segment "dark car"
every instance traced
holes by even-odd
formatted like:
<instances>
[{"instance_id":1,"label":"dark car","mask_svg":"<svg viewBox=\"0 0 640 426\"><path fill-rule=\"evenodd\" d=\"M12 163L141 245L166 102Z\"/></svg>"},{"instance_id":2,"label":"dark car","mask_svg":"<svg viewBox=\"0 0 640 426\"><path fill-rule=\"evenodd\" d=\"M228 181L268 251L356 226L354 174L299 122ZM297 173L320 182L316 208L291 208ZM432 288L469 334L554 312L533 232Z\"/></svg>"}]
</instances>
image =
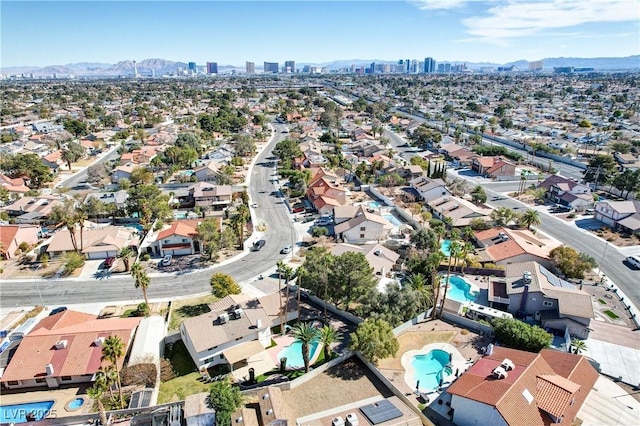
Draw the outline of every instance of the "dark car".
<instances>
[{"instance_id":1,"label":"dark car","mask_svg":"<svg viewBox=\"0 0 640 426\"><path fill-rule=\"evenodd\" d=\"M104 268L106 269L110 269L113 265L115 261L116 258L114 257L107 257L104 262Z\"/></svg>"},{"instance_id":2,"label":"dark car","mask_svg":"<svg viewBox=\"0 0 640 426\"><path fill-rule=\"evenodd\" d=\"M259 251L261 248L265 246L266 242L266 241L262 239L257 241L256 241L253 246L253 250L255 251Z\"/></svg>"},{"instance_id":3,"label":"dark car","mask_svg":"<svg viewBox=\"0 0 640 426\"><path fill-rule=\"evenodd\" d=\"M63 312L67 310L67 307L57 307L59 308L52 309L49 315L50 316L57 314L61 312Z\"/></svg>"}]
</instances>

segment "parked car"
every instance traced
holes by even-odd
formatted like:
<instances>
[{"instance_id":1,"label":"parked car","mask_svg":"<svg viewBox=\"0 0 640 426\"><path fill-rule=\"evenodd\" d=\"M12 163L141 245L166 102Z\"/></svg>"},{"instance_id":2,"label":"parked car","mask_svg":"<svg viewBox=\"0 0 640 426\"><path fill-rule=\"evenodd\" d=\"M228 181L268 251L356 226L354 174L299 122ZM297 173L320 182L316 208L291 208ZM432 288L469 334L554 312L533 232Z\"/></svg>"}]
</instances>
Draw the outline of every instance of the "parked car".
<instances>
[{"instance_id":1,"label":"parked car","mask_svg":"<svg viewBox=\"0 0 640 426\"><path fill-rule=\"evenodd\" d=\"M252 202L250 206L253 208L258 208L259 206L257 202Z\"/></svg>"},{"instance_id":2,"label":"parked car","mask_svg":"<svg viewBox=\"0 0 640 426\"><path fill-rule=\"evenodd\" d=\"M171 263L172 259L172 255L165 255L162 260L162 266L169 266Z\"/></svg>"},{"instance_id":3,"label":"parked car","mask_svg":"<svg viewBox=\"0 0 640 426\"><path fill-rule=\"evenodd\" d=\"M292 208L293 213L299 213L305 211L305 208L303 204L301 203L296 203L298 204L294 204Z\"/></svg>"},{"instance_id":4,"label":"parked car","mask_svg":"<svg viewBox=\"0 0 640 426\"><path fill-rule=\"evenodd\" d=\"M329 218L320 218L314 223L318 226L326 226L332 224L333 220Z\"/></svg>"},{"instance_id":5,"label":"parked car","mask_svg":"<svg viewBox=\"0 0 640 426\"><path fill-rule=\"evenodd\" d=\"M253 246L253 250L256 251L262 250L260 249L265 246L266 242L266 241L262 239L257 241L256 241Z\"/></svg>"},{"instance_id":6,"label":"parked car","mask_svg":"<svg viewBox=\"0 0 640 426\"><path fill-rule=\"evenodd\" d=\"M288 254L292 252L292 246L290 245L285 247L279 252L282 254Z\"/></svg>"},{"instance_id":7,"label":"parked car","mask_svg":"<svg viewBox=\"0 0 640 426\"><path fill-rule=\"evenodd\" d=\"M107 257L104 262L103 265L104 265L104 269L110 269L114 265L116 258L114 257Z\"/></svg>"},{"instance_id":8,"label":"parked car","mask_svg":"<svg viewBox=\"0 0 640 426\"><path fill-rule=\"evenodd\" d=\"M636 256L629 256L625 259L627 263L628 264L634 268L640 268L640 255Z\"/></svg>"},{"instance_id":9,"label":"parked car","mask_svg":"<svg viewBox=\"0 0 640 426\"><path fill-rule=\"evenodd\" d=\"M67 310L67 307L61 306L63 307L57 307L59 308L52 309L49 315L50 316L57 314L61 312L63 312Z\"/></svg>"}]
</instances>

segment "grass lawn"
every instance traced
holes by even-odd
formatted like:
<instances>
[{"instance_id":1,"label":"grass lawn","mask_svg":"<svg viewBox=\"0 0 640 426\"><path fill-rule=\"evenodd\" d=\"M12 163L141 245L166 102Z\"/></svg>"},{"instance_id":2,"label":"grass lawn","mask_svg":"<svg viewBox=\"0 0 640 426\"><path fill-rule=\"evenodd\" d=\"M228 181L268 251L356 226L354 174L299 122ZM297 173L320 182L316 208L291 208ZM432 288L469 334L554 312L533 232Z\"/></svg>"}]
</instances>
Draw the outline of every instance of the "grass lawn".
<instances>
[{"instance_id":1,"label":"grass lawn","mask_svg":"<svg viewBox=\"0 0 640 426\"><path fill-rule=\"evenodd\" d=\"M219 300L215 295L208 295L199 298L182 300L178 300L172 303L172 307L171 316L169 322L169 330L177 330L182 322L187 318L198 316L210 312L209 304Z\"/></svg>"},{"instance_id":2,"label":"grass lawn","mask_svg":"<svg viewBox=\"0 0 640 426\"><path fill-rule=\"evenodd\" d=\"M388 358L378 361L378 367L381 369L387 369L402 370L403 368L401 362L402 355L409 350L416 350L420 349L426 345L434 343L450 343L457 332L451 331L440 331L422 332L418 331L416 332L407 332L401 335L398 339L399 345L399 349L396 356L392 358Z\"/></svg>"},{"instance_id":3,"label":"grass lawn","mask_svg":"<svg viewBox=\"0 0 640 426\"><path fill-rule=\"evenodd\" d=\"M158 404L168 403L167 402L184 400L186 396L209 391L210 384L203 383L198 380L201 376L199 372L194 372L187 375L178 377L166 382L160 384L158 399Z\"/></svg>"},{"instance_id":4,"label":"grass lawn","mask_svg":"<svg viewBox=\"0 0 640 426\"><path fill-rule=\"evenodd\" d=\"M619 319L620 317L612 311L610 310L605 310L604 313L609 317L612 319Z\"/></svg>"},{"instance_id":5,"label":"grass lawn","mask_svg":"<svg viewBox=\"0 0 640 426\"><path fill-rule=\"evenodd\" d=\"M598 299L599 303L603 305L606 305L607 304L606 301L605 301L602 299Z\"/></svg>"},{"instance_id":6,"label":"grass lawn","mask_svg":"<svg viewBox=\"0 0 640 426\"><path fill-rule=\"evenodd\" d=\"M197 371L195 365L182 341L179 341L171 345L167 345L165 352L165 358L169 359L177 376L184 376Z\"/></svg>"}]
</instances>

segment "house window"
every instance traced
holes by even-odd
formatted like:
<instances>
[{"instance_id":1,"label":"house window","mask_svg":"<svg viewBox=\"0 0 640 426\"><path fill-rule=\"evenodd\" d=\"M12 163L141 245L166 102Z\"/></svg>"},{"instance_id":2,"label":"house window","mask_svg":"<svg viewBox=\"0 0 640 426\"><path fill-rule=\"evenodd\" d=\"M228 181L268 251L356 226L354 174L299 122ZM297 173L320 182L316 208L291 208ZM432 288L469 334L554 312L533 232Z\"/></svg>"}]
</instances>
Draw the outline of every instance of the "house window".
<instances>
[{"instance_id":1,"label":"house window","mask_svg":"<svg viewBox=\"0 0 640 426\"><path fill-rule=\"evenodd\" d=\"M543 301L543 306L546 307L551 307L553 306L553 302L549 301Z\"/></svg>"},{"instance_id":2,"label":"house window","mask_svg":"<svg viewBox=\"0 0 640 426\"><path fill-rule=\"evenodd\" d=\"M19 385L19 381L9 381L7 382L9 386L15 386Z\"/></svg>"},{"instance_id":3,"label":"house window","mask_svg":"<svg viewBox=\"0 0 640 426\"><path fill-rule=\"evenodd\" d=\"M366 231L366 227L360 227L360 231Z\"/></svg>"},{"instance_id":4,"label":"house window","mask_svg":"<svg viewBox=\"0 0 640 426\"><path fill-rule=\"evenodd\" d=\"M62 376L61 379L63 381L71 381L72 379L72 377L70 376Z\"/></svg>"},{"instance_id":5,"label":"house window","mask_svg":"<svg viewBox=\"0 0 640 426\"><path fill-rule=\"evenodd\" d=\"M363 234L360 234L360 238L363 239L365 238L365 234L361 233Z\"/></svg>"},{"instance_id":6,"label":"house window","mask_svg":"<svg viewBox=\"0 0 640 426\"><path fill-rule=\"evenodd\" d=\"M164 240L163 243L165 244L169 244L170 242L170 240Z\"/></svg>"},{"instance_id":7,"label":"house window","mask_svg":"<svg viewBox=\"0 0 640 426\"><path fill-rule=\"evenodd\" d=\"M188 239L184 239L183 237L182 241L183 243L187 243L188 241Z\"/></svg>"},{"instance_id":8,"label":"house window","mask_svg":"<svg viewBox=\"0 0 640 426\"><path fill-rule=\"evenodd\" d=\"M37 383L45 383L46 381L45 379L41 378L36 378L35 381Z\"/></svg>"}]
</instances>

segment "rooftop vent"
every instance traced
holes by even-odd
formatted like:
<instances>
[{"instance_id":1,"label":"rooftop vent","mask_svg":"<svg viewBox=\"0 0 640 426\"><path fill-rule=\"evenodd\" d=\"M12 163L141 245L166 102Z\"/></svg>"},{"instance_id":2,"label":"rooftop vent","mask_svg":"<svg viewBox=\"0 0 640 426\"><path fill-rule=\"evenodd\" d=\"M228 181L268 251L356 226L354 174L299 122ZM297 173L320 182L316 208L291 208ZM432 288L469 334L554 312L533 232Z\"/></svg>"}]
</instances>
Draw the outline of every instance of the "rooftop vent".
<instances>
[{"instance_id":1,"label":"rooftop vent","mask_svg":"<svg viewBox=\"0 0 640 426\"><path fill-rule=\"evenodd\" d=\"M224 324L228 322L229 320L229 315L226 313L222 313L224 314L219 315L218 319L220 324Z\"/></svg>"},{"instance_id":2,"label":"rooftop vent","mask_svg":"<svg viewBox=\"0 0 640 426\"><path fill-rule=\"evenodd\" d=\"M242 308L236 308L234 311L234 319L238 319L243 317L244 316L244 312Z\"/></svg>"},{"instance_id":3,"label":"rooftop vent","mask_svg":"<svg viewBox=\"0 0 640 426\"><path fill-rule=\"evenodd\" d=\"M94 346L99 347L101 347L104 342L105 338L104 337L100 337L93 341Z\"/></svg>"},{"instance_id":4,"label":"rooftop vent","mask_svg":"<svg viewBox=\"0 0 640 426\"><path fill-rule=\"evenodd\" d=\"M497 379L504 379L508 377L508 374L506 370L500 366L497 366L492 372L493 377Z\"/></svg>"},{"instance_id":5,"label":"rooftop vent","mask_svg":"<svg viewBox=\"0 0 640 426\"><path fill-rule=\"evenodd\" d=\"M267 409L266 412L267 415L272 415L273 413L273 409Z\"/></svg>"},{"instance_id":6,"label":"rooftop vent","mask_svg":"<svg viewBox=\"0 0 640 426\"><path fill-rule=\"evenodd\" d=\"M56 342L55 347L57 350L62 349L66 349L68 344L68 341L66 340L60 340Z\"/></svg>"},{"instance_id":7,"label":"rooftop vent","mask_svg":"<svg viewBox=\"0 0 640 426\"><path fill-rule=\"evenodd\" d=\"M332 419L332 426L345 426L345 423L341 416L338 416Z\"/></svg>"},{"instance_id":8,"label":"rooftop vent","mask_svg":"<svg viewBox=\"0 0 640 426\"><path fill-rule=\"evenodd\" d=\"M52 376L54 373L54 369L53 365L49 363L50 364L46 364L45 368L45 372L47 376Z\"/></svg>"},{"instance_id":9,"label":"rooftop vent","mask_svg":"<svg viewBox=\"0 0 640 426\"><path fill-rule=\"evenodd\" d=\"M373 254L377 256L381 256L381 251L382 250L378 249L376 250L375 250Z\"/></svg>"},{"instance_id":10,"label":"rooftop vent","mask_svg":"<svg viewBox=\"0 0 640 426\"><path fill-rule=\"evenodd\" d=\"M531 283L532 279L532 273L528 271L524 271L523 274L523 280L525 284L527 284Z\"/></svg>"},{"instance_id":11,"label":"rooftop vent","mask_svg":"<svg viewBox=\"0 0 640 426\"><path fill-rule=\"evenodd\" d=\"M359 421L357 415L354 413L349 413L348 415L347 413L346 419L347 425L352 426L357 426L359 425Z\"/></svg>"},{"instance_id":12,"label":"rooftop vent","mask_svg":"<svg viewBox=\"0 0 640 426\"><path fill-rule=\"evenodd\" d=\"M509 371L514 369L514 365L512 361L510 359L506 358L502 361L501 366L505 371Z\"/></svg>"}]
</instances>

